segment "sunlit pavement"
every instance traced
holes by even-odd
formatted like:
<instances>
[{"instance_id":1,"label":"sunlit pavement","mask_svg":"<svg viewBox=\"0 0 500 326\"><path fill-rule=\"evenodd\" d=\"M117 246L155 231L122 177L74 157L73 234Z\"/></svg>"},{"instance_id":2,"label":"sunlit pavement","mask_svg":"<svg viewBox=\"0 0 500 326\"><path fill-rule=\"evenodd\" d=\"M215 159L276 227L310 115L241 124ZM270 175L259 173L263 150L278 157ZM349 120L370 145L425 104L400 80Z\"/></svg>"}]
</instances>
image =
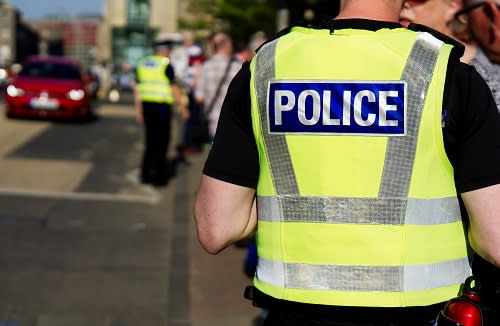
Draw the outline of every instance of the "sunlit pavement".
<instances>
[{"instance_id":1,"label":"sunlit pavement","mask_svg":"<svg viewBox=\"0 0 500 326\"><path fill-rule=\"evenodd\" d=\"M230 248L215 257L205 253L197 242L192 214L192 203L206 153L188 155L186 164L179 165L175 176L165 188L155 188L139 184L135 166L140 156L140 129L133 123L133 110L130 106L104 105L100 108L101 120L90 126L54 125L48 122L7 120L0 119L0 326L98 326L231 325L251 326L259 311L243 298L244 287L251 282L242 272L245 249ZM39 147L53 144L52 137L69 134L80 127L89 138L89 146L78 150L68 144L70 154L63 155L53 149ZM109 138L121 135L120 142Z\"/></svg>"}]
</instances>

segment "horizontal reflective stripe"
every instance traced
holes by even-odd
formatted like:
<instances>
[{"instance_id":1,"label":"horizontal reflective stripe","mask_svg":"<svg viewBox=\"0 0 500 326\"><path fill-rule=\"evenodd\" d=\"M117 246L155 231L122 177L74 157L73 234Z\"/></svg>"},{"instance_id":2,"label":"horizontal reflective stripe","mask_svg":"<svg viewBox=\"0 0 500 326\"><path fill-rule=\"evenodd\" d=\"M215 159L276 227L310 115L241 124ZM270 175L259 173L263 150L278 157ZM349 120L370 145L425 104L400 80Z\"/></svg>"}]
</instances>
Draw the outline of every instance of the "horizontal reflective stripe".
<instances>
[{"instance_id":1,"label":"horizontal reflective stripe","mask_svg":"<svg viewBox=\"0 0 500 326\"><path fill-rule=\"evenodd\" d=\"M140 96L143 97L150 97L165 98L169 98L172 97L168 94L167 94L160 92L154 92L150 91L144 92L141 91Z\"/></svg>"},{"instance_id":2,"label":"horizontal reflective stripe","mask_svg":"<svg viewBox=\"0 0 500 326\"><path fill-rule=\"evenodd\" d=\"M142 89L142 87L139 92L140 98L148 98L167 99L173 99L172 95L163 91L158 91L146 89Z\"/></svg>"},{"instance_id":3,"label":"horizontal reflective stripe","mask_svg":"<svg viewBox=\"0 0 500 326\"><path fill-rule=\"evenodd\" d=\"M281 287L293 289L316 290L377 292L397 292L430 290L462 283L471 273L470 266L467 258L439 263L424 265L396 266L363 266L341 265L316 265L292 263L285 263L259 258L256 277L262 282Z\"/></svg>"},{"instance_id":4,"label":"horizontal reflective stripe","mask_svg":"<svg viewBox=\"0 0 500 326\"><path fill-rule=\"evenodd\" d=\"M139 84L143 85L154 86L166 86L168 83L168 81L162 80L144 80Z\"/></svg>"},{"instance_id":5,"label":"horizontal reflective stripe","mask_svg":"<svg viewBox=\"0 0 500 326\"><path fill-rule=\"evenodd\" d=\"M406 224L425 225L443 224L456 222L462 220L457 197L434 199L411 199L406 200L394 198L358 198L324 197L278 196L260 196L257 198L258 216L260 221L275 222L299 222L322 223L355 224L377 224L400 225Z\"/></svg>"},{"instance_id":6,"label":"horizontal reflective stripe","mask_svg":"<svg viewBox=\"0 0 500 326\"><path fill-rule=\"evenodd\" d=\"M160 87L157 85L141 85L140 84L139 89L141 92L149 91L147 92L154 92L166 94L171 94L171 91L169 87L165 87L165 85L162 86L164 87Z\"/></svg>"}]
</instances>

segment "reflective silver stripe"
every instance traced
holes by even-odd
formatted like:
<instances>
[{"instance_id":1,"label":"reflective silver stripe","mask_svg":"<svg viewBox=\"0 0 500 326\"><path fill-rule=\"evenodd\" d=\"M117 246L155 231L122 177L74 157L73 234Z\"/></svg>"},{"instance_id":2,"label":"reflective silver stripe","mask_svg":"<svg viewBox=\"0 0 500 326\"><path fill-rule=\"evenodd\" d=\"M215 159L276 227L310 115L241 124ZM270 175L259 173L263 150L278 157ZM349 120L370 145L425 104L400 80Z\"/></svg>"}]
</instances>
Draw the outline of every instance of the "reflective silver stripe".
<instances>
[{"instance_id":1,"label":"reflective silver stripe","mask_svg":"<svg viewBox=\"0 0 500 326\"><path fill-rule=\"evenodd\" d=\"M276 196L257 196L258 215L259 221L276 222L299 222L345 224L377 224L400 225L406 224L421 225L431 225L453 223L461 220L458 199L455 197L435 199L409 199L406 206L406 199L355 198L327 197ZM283 215L279 214L281 208Z\"/></svg>"},{"instance_id":2,"label":"reflective silver stripe","mask_svg":"<svg viewBox=\"0 0 500 326\"><path fill-rule=\"evenodd\" d=\"M164 98L168 98L169 96L169 94L164 93L166 92L156 91L150 91L148 90L144 91L145 90L141 91L141 95L144 96L148 95L149 96L153 95L156 96Z\"/></svg>"},{"instance_id":3,"label":"reflective silver stripe","mask_svg":"<svg viewBox=\"0 0 500 326\"><path fill-rule=\"evenodd\" d=\"M257 269L257 277L260 281L280 287L305 290L319 290L365 292L398 292L428 290L460 284L470 273L470 266L467 258L427 265L393 266L363 266L341 265L314 265L291 263L282 263L260 258Z\"/></svg>"},{"instance_id":4,"label":"reflective silver stripe","mask_svg":"<svg viewBox=\"0 0 500 326\"><path fill-rule=\"evenodd\" d=\"M403 198L407 197L411 177L412 173L417 143L419 127L427 91L430 83L440 50L444 43L425 32L418 35L412 49L401 77L401 80L406 81L408 93L407 98L407 135L404 137L389 137L387 150L379 193L379 197L394 197Z\"/></svg>"},{"instance_id":5,"label":"reflective silver stripe","mask_svg":"<svg viewBox=\"0 0 500 326\"><path fill-rule=\"evenodd\" d=\"M270 134L268 129L269 127L267 111L267 99L266 95L268 94L269 81L275 79L275 56L277 40L267 44L260 49L256 60L255 75L255 89L257 94L264 145L269 162L270 169L274 187L278 195L299 195L299 190L285 136L283 135Z\"/></svg>"},{"instance_id":6,"label":"reflective silver stripe","mask_svg":"<svg viewBox=\"0 0 500 326\"><path fill-rule=\"evenodd\" d=\"M167 85L168 81L166 80L144 80L146 81L141 81L141 85L142 84L150 86L163 86Z\"/></svg>"}]
</instances>

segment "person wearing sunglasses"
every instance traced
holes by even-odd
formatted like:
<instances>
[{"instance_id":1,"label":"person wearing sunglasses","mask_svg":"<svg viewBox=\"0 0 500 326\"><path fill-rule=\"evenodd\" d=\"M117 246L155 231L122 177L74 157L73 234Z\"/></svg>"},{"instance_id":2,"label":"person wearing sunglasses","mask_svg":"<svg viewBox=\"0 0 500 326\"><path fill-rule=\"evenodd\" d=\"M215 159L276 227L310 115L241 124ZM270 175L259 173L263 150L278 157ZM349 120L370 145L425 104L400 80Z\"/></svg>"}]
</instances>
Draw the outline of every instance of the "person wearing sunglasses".
<instances>
[{"instance_id":1,"label":"person wearing sunglasses","mask_svg":"<svg viewBox=\"0 0 500 326\"><path fill-rule=\"evenodd\" d=\"M464 42L472 55L469 59L464 61L475 67L490 87L500 112L500 2L487 1L464 0L464 7L455 14L455 18L462 26L462 32L457 33L457 37Z\"/></svg>"},{"instance_id":2,"label":"person wearing sunglasses","mask_svg":"<svg viewBox=\"0 0 500 326\"><path fill-rule=\"evenodd\" d=\"M464 28L462 24L456 21L455 16L462 8L463 4L463 0L407 0L404 4L400 14L400 22L403 26L407 26L412 23L424 25L448 36L457 39L460 32L461 34ZM475 48L466 46L465 49L464 54L461 59L464 62L468 62L475 56Z\"/></svg>"},{"instance_id":3,"label":"person wearing sunglasses","mask_svg":"<svg viewBox=\"0 0 500 326\"><path fill-rule=\"evenodd\" d=\"M454 16L461 8L462 4L462 0L406 0L400 14L400 22L407 27L409 23L416 23L425 25L450 36L451 33L451 21L453 20Z\"/></svg>"},{"instance_id":4,"label":"person wearing sunglasses","mask_svg":"<svg viewBox=\"0 0 500 326\"><path fill-rule=\"evenodd\" d=\"M400 20L403 25L407 26L411 23L426 25L446 35L459 40L465 45L465 52L460 60L475 67L490 87L500 112L500 11L500 4L494 1L462 0L407 0L404 5L400 15Z\"/></svg>"},{"instance_id":5,"label":"person wearing sunglasses","mask_svg":"<svg viewBox=\"0 0 500 326\"><path fill-rule=\"evenodd\" d=\"M313 325L348 326L429 326L445 302L457 295L461 284L471 274L465 224L461 217L458 197L462 198L470 216L469 238L474 248L493 264L500 266L500 129L500 118L488 87L475 69L458 61L464 50L459 42L430 31L402 27L398 20L404 0L342 0L338 16L322 25L299 25L286 28L261 46L250 62L244 63L226 93L213 145L205 163L194 205L194 214L199 242L208 253L216 254L256 231L258 263L252 287L247 288L245 296L257 307L269 309L264 326Z\"/></svg>"}]
</instances>

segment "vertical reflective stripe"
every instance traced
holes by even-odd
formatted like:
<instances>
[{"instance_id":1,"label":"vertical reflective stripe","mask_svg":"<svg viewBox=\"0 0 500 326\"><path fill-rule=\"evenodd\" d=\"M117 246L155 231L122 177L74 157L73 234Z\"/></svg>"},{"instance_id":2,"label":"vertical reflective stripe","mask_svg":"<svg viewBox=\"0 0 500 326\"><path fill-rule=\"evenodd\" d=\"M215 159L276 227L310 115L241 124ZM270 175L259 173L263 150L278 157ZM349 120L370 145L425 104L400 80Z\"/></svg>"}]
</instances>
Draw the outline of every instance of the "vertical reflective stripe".
<instances>
[{"instance_id":1,"label":"vertical reflective stripe","mask_svg":"<svg viewBox=\"0 0 500 326\"><path fill-rule=\"evenodd\" d=\"M417 37L412 49L401 77L401 80L406 81L408 86L407 119L407 135L404 137L390 137L388 141L387 151L379 194L380 197L391 197L406 198L409 190L410 180L412 174L421 117L428 88L430 83L440 50L443 43L427 33L420 33Z\"/></svg>"},{"instance_id":2,"label":"vertical reflective stripe","mask_svg":"<svg viewBox=\"0 0 500 326\"><path fill-rule=\"evenodd\" d=\"M257 196L258 215L259 221L274 222L305 222L314 223L347 224L416 225L432 225L452 223L462 221L457 197L430 199L405 199L389 198L385 199L375 198L312 197L292 196ZM280 211L284 212L282 217Z\"/></svg>"},{"instance_id":3,"label":"vertical reflective stripe","mask_svg":"<svg viewBox=\"0 0 500 326\"><path fill-rule=\"evenodd\" d=\"M294 263L286 263L260 258L257 270L257 276L260 281L276 286L283 286L294 289L314 290L366 292L391 292L422 291L451 286L462 283L465 278L470 275L469 260L465 258L432 264L422 265L394 266L366 266L344 265L317 265Z\"/></svg>"},{"instance_id":4,"label":"vertical reflective stripe","mask_svg":"<svg viewBox=\"0 0 500 326\"><path fill-rule=\"evenodd\" d=\"M255 72L255 89L257 94L261 125L264 144L269 163L272 178L275 190L278 195L298 195L299 191L285 135L270 134L268 129L269 125L267 110L267 98L269 81L275 79L275 53L278 40L276 40L267 44L259 50L256 63Z\"/></svg>"}]
</instances>

